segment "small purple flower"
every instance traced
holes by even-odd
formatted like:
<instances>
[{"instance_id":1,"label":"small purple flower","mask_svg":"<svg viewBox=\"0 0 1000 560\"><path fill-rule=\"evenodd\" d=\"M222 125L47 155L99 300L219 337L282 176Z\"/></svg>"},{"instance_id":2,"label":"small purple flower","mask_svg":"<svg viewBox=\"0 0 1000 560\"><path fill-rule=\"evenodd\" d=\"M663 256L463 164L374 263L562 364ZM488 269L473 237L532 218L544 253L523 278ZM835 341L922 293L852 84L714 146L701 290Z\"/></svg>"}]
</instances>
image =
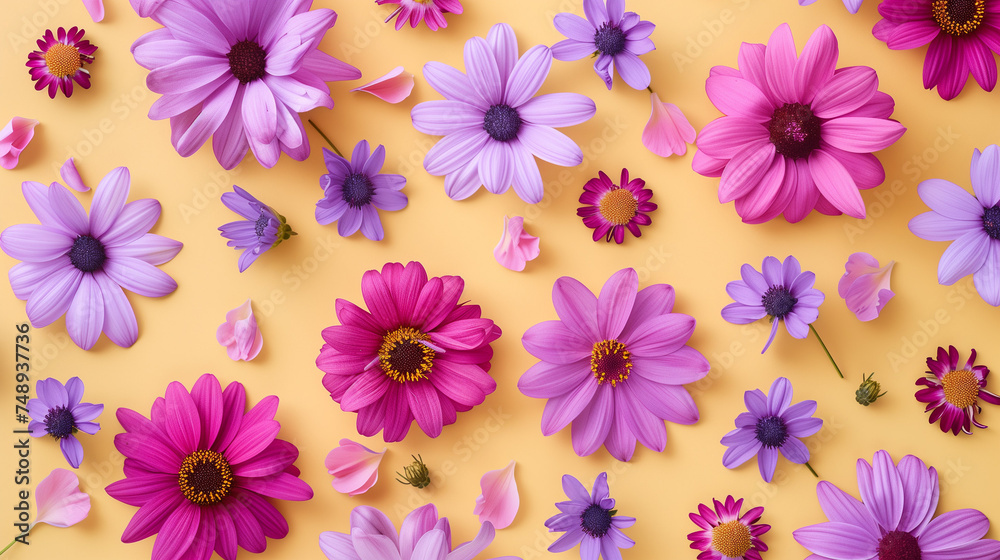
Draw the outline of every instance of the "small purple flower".
<instances>
[{"instance_id":1,"label":"small purple flower","mask_svg":"<svg viewBox=\"0 0 1000 560\"><path fill-rule=\"evenodd\" d=\"M545 523L550 532L561 532L565 533L548 547L548 552L563 552L580 543L580 556L582 560L598 560L599 556L607 560L621 559L620 549L634 547L635 541L625 535L621 530L633 526L636 518L616 515L615 502L610 496L606 472L602 472L595 480L592 493L588 494L584 486L574 477L567 474L562 477L562 488L570 500L554 504L562 513L550 517Z\"/></svg>"},{"instance_id":2,"label":"small purple flower","mask_svg":"<svg viewBox=\"0 0 1000 560\"><path fill-rule=\"evenodd\" d=\"M606 0L606 5L599 0L584 0L583 4L586 20L574 14L566 13L556 14L554 24L558 31L568 38L552 46L552 57L564 61L574 61L596 54L595 73L604 80L608 89L612 89L614 70L616 66L622 78L630 87L639 90L649 88L651 77L648 68L638 57L655 49L654 43L649 37L655 28L655 24L640 19L639 15L633 12L624 12L625 0Z\"/></svg>"},{"instance_id":3,"label":"small purple flower","mask_svg":"<svg viewBox=\"0 0 1000 560\"><path fill-rule=\"evenodd\" d=\"M218 228L224 238L229 239L227 246L243 250L238 261L240 273L244 271L263 253L279 244L284 240L296 234L287 223L284 217L240 187L234 185L234 192L222 193L221 199L225 206L246 219L225 224Z\"/></svg>"},{"instance_id":4,"label":"small purple flower","mask_svg":"<svg viewBox=\"0 0 1000 560\"><path fill-rule=\"evenodd\" d=\"M83 458L83 447L75 435L79 430L92 435L100 430L100 425L93 421L103 412L104 404L81 403L85 386L78 377L73 377L64 385L56 379L50 378L36 381L36 391L38 398L28 400L27 407L31 421L28 426L33 437L42 437L49 435L59 441L61 452L73 468L79 468Z\"/></svg>"},{"instance_id":5,"label":"small purple flower","mask_svg":"<svg viewBox=\"0 0 1000 560\"><path fill-rule=\"evenodd\" d=\"M396 211L405 208L408 202L407 196L399 191L405 186L406 180L402 175L380 173L385 160L385 148L381 144L370 154L368 141L362 140L355 147L350 161L324 147L324 160L329 173L322 176L319 181L325 196L317 202L315 215L318 223L322 225L338 222L338 233L345 238L360 230L366 238L377 241L383 239L384 232L377 210Z\"/></svg>"},{"instance_id":6,"label":"small purple flower","mask_svg":"<svg viewBox=\"0 0 1000 560\"><path fill-rule=\"evenodd\" d=\"M735 420L736 429L727 433L720 442L728 447L723 457L724 466L731 469L741 465L756 454L761 475L765 482L770 482L774 474L779 452L793 463L806 464L810 457L809 449L797 438L810 436L819 431L823 423L822 419L812 417L817 407L816 401L808 400L791 405L793 392L791 382L786 378L780 377L773 382L767 396L759 389L745 392L744 399L748 412L740 413Z\"/></svg>"}]
</instances>

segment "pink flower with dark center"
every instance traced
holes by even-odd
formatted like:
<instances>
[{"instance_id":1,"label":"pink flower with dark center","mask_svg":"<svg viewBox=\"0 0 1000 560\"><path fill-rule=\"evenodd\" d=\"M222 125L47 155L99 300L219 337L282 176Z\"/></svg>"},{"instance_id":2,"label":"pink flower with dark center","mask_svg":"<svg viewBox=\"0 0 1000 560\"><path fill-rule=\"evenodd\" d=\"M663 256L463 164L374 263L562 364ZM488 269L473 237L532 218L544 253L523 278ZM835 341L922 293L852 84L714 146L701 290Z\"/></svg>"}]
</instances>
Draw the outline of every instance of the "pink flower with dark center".
<instances>
[{"instance_id":1,"label":"pink flower with dark center","mask_svg":"<svg viewBox=\"0 0 1000 560\"><path fill-rule=\"evenodd\" d=\"M983 429L987 426L977 421L976 416L982 410L979 404L980 399L994 405L1000 404L1000 397L986 389L988 375L991 371L984 365L975 365L976 351L972 349L968 361L962 366L958 350L953 346L949 346L948 350L938 347L936 360L928 357L926 362L929 369L926 376L917 380L916 385L926 387L917 391L915 396L918 401L927 404L925 412L930 412L929 423L938 422L942 432L950 431L956 436L960 431L972 435L972 426Z\"/></svg>"},{"instance_id":2,"label":"pink flower with dark center","mask_svg":"<svg viewBox=\"0 0 1000 560\"><path fill-rule=\"evenodd\" d=\"M91 64L94 60L94 54L98 47L83 39L85 31L74 26L67 30L59 26L56 35L49 29L37 43L39 50L30 52L26 65L30 68L29 72L37 90L48 88L48 96L54 99L58 90L68 97L72 95L74 82L86 90L91 86L89 70L83 68L84 64Z\"/></svg>"}]
</instances>

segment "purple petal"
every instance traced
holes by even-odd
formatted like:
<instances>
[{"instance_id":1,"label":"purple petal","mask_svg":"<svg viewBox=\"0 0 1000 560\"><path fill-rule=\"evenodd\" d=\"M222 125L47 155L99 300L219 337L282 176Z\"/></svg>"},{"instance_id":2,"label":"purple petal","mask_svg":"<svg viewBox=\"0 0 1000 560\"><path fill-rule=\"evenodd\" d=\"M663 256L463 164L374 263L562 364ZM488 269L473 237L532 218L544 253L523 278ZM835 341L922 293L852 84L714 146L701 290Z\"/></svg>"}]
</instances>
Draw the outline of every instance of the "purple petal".
<instances>
[{"instance_id":1,"label":"purple petal","mask_svg":"<svg viewBox=\"0 0 1000 560\"><path fill-rule=\"evenodd\" d=\"M822 557L839 560L869 560L876 557L878 540L872 536L866 533L859 534L858 528L852 524L831 521L801 528L793 531L793 536L796 541L811 552Z\"/></svg>"}]
</instances>

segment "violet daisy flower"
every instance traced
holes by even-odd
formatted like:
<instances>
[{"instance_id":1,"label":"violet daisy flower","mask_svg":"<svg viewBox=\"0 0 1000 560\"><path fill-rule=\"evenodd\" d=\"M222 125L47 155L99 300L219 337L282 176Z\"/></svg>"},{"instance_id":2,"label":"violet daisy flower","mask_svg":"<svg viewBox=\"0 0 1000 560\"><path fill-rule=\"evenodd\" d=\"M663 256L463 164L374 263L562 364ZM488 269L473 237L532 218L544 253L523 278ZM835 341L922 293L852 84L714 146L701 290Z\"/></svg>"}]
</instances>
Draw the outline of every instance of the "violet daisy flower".
<instances>
[{"instance_id":1,"label":"violet daisy flower","mask_svg":"<svg viewBox=\"0 0 1000 560\"><path fill-rule=\"evenodd\" d=\"M261 165L270 168L276 164L282 151L298 162L307 158L311 150L299 114L320 107L334 107L327 82L361 78L359 70L317 49L326 31L334 26L337 15L330 9L309 10L312 0L249 0L238 3L201 1L155 2L132 0L139 14L146 14L165 27L141 36L131 47L136 62L150 71L146 79L149 90L163 95L150 106L149 117L155 120L170 118L172 145L182 157L193 155L211 136L215 157L224 168L231 169L251 150Z\"/></svg>"},{"instance_id":2,"label":"violet daisy flower","mask_svg":"<svg viewBox=\"0 0 1000 560\"><path fill-rule=\"evenodd\" d=\"M610 496L606 472L602 472L595 480L592 493L588 494L584 486L574 477L567 474L562 477L562 487L569 500L555 504L561 513L555 515L546 520L545 525L552 532L564 532L559 538L548 547L548 552L563 552L579 544L581 560L617 560L621 558L620 549L633 547L635 542L620 530L633 526L636 518L616 515L615 502Z\"/></svg>"},{"instance_id":3,"label":"violet daisy flower","mask_svg":"<svg viewBox=\"0 0 1000 560\"><path fill-rule=\"evenodd\" d=\"M83 458L83 448L75 434L79 431L93 435L100 429L100 425L93 421L103 412L104 404L81 403L85 386L78 377L73 377L64 385L53 377L36 381L36 392L39 397L28 400L27 405L28 413L31 418L28 429L33 437L43 437L48 435L59 441L61 453L73 468L79 468Z\"/></svg>"},{"instance_id":4,"label":"violet daisy flower","mask_svg":"<svg viewBox=\"0 0 1000 560\"><path fill-rule=\"evenodd\" d=\"M872 34L893 50L907 50L929 44L923 66L923 84L926 89L937 87L938 94L945 100L953 99L962 91L970 73L984 90L993 91L997 81L997 67L993 54L998 52L1000 32L1000 6L989 0L884 0L877 6L882 19L875 24Z\"/></svg>"},{"instance_id":5,"label":"violet daisy flower","mask_svg":"<svg viewBox=\"0 0 1000 560\"><path fill-rule=\"evenodd\" d=\"M341 325L328 327L321 332L324 342L315 364L324 372L323 385L344 411L358 412L357 427L359 434L370 437L381 431L386 442L402 441L415 418L421 430L431 437L440 436L443 426L456 422L458 412L468 411L496 389L496 382L488 373L493 353L490 344L501 336L501 330L490 319L482 318L480 306L459 303L465 283L459 276L429 277L419 261L406 264L388 263L380 271L368 270L362 278L362 295L368 307L368 312L346 300L336 299L336 313Z\"/></svg>"},{"instance_id":6,"label":"violet daisy flower","mask_svg":"<svg viewBox=\"0 0 1000 560\"><path fill-rule=\"evenodd\" d=\"M37 328L49 325L65 314L67 331L74 343L84 349L92 348L103 331L115 345L126 347L133 345L138 337L138 326L134 312L122 288L143 296L162 297L174 291L178 285L170 276L156 267L172 259L183 246L179 242L148 232L161 215L160 203L153 199L142 199L126 203L130 190L130 175L127 168L119 167L107 174L96 187L89 216L69 190L57 183L47 186L29 180L22 184L22 191L28 204L42 224L14 224L0 233L0 248L12 258L23 261L10 269L8 276L16 298L27 301L26 312L33 326Z\"/></svg>"},{"instance_id":7,"label":"violet daisy flower","mask_svg":"<svg viewBox=\"0 0 1000 560\"><path fill-rule=\"evenodd\" d=\"M481 185L494 194L504 193L511 185L522 200L532 204L539 202L544 194L542 178L534 157L560 166L576 166L583 161L582 151L573 140L554 128L579 124L591 118L597 112L594 102L585 96L574 93L554 93L535 96L548 75L552 61L550 50L544 45L534 46L519 58L516 37L508 24L497 24L490 29L486 39L474 36L466 43L464 54L466 74L439 62L429 62L424 67L424 76L430 85L447 99L420 103L410 112L414 127L422 133L445 136L426 154L424 167L431 175L445 175L445 191L450 198L457 200L469 198Z\"/></svg>"},{"instance_id":8,"label":"violet daisy flower","mask_svg":"<svg viewBox=\"0 0 1000 560\"><path fill-rule=\"evenodd\" d=\"M287 223L285 218L241 188L234 185L234 192L222 193L221 199L225 206L245 219L228 223L218 228L222 236L228 239L227 246L243 250L238 261L239 271L243 272L262 254L293 235L297 235Z\"/></svg>"},{"instance_id":9,"label":"violet daisy flower","mask_svg":"<svg viewBox=\"0 0 1000 560\"><path fill-rule=\"evenodd\" d=\"M986 390L986 379L990 371L985 365L974 365L977 353L973 348L968 360L962 367L958 351L953 345L947 350L938 346L936 361L929 356L926 361L929 370L926 376L917 380L916 385L925 387L916 392L915 396L918 401L927 404L925 412L930 412L929 423L939 422L942 433L950 431L957 436L960 430L971 436L973 424L980 429L988 427L977 421L976 414L980 413L979 399L995 405L1000 404L1000 396Z\"/></svg>"},{"instance_id":10,"label":"violet daisy flower","mask_svg":"<svg viewBox=\"0 0 1000 560\"><path fill-rule=\"evenodd\" d=\"M844 5L850 13L855 14L858 12L864 0L843 0ZM813 4L817 0L798 0L800 6L804 6Z\"/></svg>"},{"instance_id":11,"label":"violet daisy flower","mask_svg":"<svg viewBox=\"0 0 1000 560\"><path fill-rule=\"evenodd\" d=\"M638 57L655 49L654 43L649 37L655 28L653 23L643 20L635 12L624 12L625 0L584 0L583 4L586 20L572 13L558 13L554 19L554 26L567 38L552 46L553 58L564 61L573 61L596 55L594 69L598 76L604 80L608 89L612 89L614 72L616 65L622 79L632 88L639 90L649 88L651 77L648 68Z\"/></svg>"},{"instance_id":12,"label":"violet daisy flower","mask_svg":"<svg viewBox=\"0 0 1000 560\"><path fill-rule=\"evenodd\" d=\"M735 418L736 429L723 436L721 443L728 447L723 457L723 465L730 469L738 467L756 455L760 473L765 482L770 482L773 477L779 453L793 463L804 464L815 474L808 462L810 457L809 449L797 438L811 436L821 429L823 420L813 417L817 407L816 401L808 400L792 405L792 385L787 378L779 377L772 383L767 396L759 389L744 392L744 400L747 410Z\"/></svg>"},{"instance_id":13,"label":"violet daisy flower","mask_svg":"<svg viewBox=\"0 0 1000 560\"><path fill-rule=\"evenodd\" d=\"M713 499L714 510L703 504L699 504L697 513L690 513L689 517L701 530L689 534L687 538L692 541L690 548L703 551L698 555L698 560L761 560L761 552L765 552L769 549L759 536L769 531L771 525L758 523L764 511L763 507L750 508L745 514L740 514L744 499L735 500L731 495L726 498L725 503Z\"/></svg>"},{"instance_id":14,"label":"violet daisy flower","mask_svg":"<svg viewBox=\"0 0 1000 560\"><path fill-rule=\"evenodd\" d=\"M577 215L583 217L584 224L588 227L594 229L593 240L598 241L603 237L609 243L612 239L619 244L623 243L626 227L636 238L641 236L640 226L651 225L651 220L646 213L657 209L657 204L648 201L652 198L652 190L644 188L646 182L640 178L629 179L628 169L622 169L620 184L616 185L603 171L599 171L599 177L589 180L584 186L584 191L579 198L579 202L586 205L577 209Z\"/></svg>"},{"instance_id":15,"label":"violet daisy flower","mask_svg":"<svg viewBox=\"0 0 1000 560\"><path fill-rule=\"evenodd\" d=\"M694 331L695 319L685 314L673 313L674 291L670 285L656 284L638 291L638 274L633 268L614 273L596 297L581 282L569 277L558 278L554 284L552 300L560 320L542 322L528 329L521 340L525 349L541 361L529 368L518 381L518 387L525 396L547 399L542 415L541 426L543 435L552 435L572 423L572 445L578 456L590 455L604 445L612 456L621 461L630 461L637 442L656 451L665 450L667 435L664 420L687 425L697 422L699 415L697 406L683 385L703 378L710 368L705 356L686 344Z\"/></svg>"},{"instance_id":16,"label":"violet daisy flower","mask_svg":"<svg viewBox=\"0 0 1000 560\"><path fill-rule=\"evenodd\" d=\"M51 30L47 30L41 39L36 40L40 50L29 53L27 65L32 80L36 82L35 89L40 90L47 88L49 97L54 99L58 90L68 98L72 95L74 82L86 90L91 86L89 70L83 68L84 64L91 64L94 60L94 53L98 47L83 39L86 30L74 26L67 31L63 27L59 27L55 36Z\"/></svg>"},{"instance_id":17,"label":"violet daisy flower","mask_svg":"<svg viewBox=\"0 0 1000 560\"><path fill-rule=\"evenodd\" d=\"M735 209L745 223L763 223L783 214L787 222L798 222L814 210L830 215L846 214L864 219L866 210L859 189L873 188L885 180L884 168L873 152L889 147L905 132L903 125L889 118L895 105L890 96L878 90L878 78L874 70L864 65L835 69L839 52L837 40L830 28L823 24L814 32L798 57L789 25L784 23L773 32L767 45L743 43L739 52L739 70L722 66L713 67L705 88L713 104L726 115L706 125L698 135L696 152L692 164L695 171L705 176L720 177L719 200L723 203L735 201Z\"/></svg>"},{"instance_id":18,"label":"violet daisy flower","mask_svg":"<svg viewBox=\"0 0 1000 560\"><path fill-rule=\"evenodd\" d=\"M447 22L442 14L447 13L461 14L464 10L460 0L376 0L376 4L380 5L387 4L395 4L399 6L385 19L386 24L396 17L395 30L400 30L408 21L411 28L416 28L421 21L425 22L428 28L432 31L447 27Z\"/></svg>"},{"instance_id":19,"label":"violet daisy flower","mask_svg":"<svg viewBox=\"0 0 1000 560\"><path fill-rule=\"evenodd\" d=\"M125 431L115 437L115 447L126 457L124 467L125 478L108 485L105 491L114 499L139 508L122 534L122 543L137 542L158 533L151 556L155 560L208 560L215 550L224 560L235 560L239 547L258 554L267 548L266 538L282 538L288 534L288 525L281 513L266 498L299 501L311 499L314 493L306 483L298 478L299 472L293 463L299 455L295 445L276 438L281 426L274 418L278 404L277 396L267 396L246 412L245 386L235 381L223 390L215 375L203 374L189 391L179 382L169 383L164 397L153 402L150 419L130 409L118 408L117 417Z\"/></svg>"},{"instance_id":20,"label":"violet daisy flower","mask_svg":"<svg viewBox=\"0 0 1000 560\"><path fill-rule=\"evenodd\" d=\"M925 559L995 560L1000 557L1000 542L983 538L989 530L989 519L976 509L955 510L933 517L939 501L939 484L937 471L915 456L907 455L895 466L889 453L883 450L875 453L872 464L862 459L857 461L857 477L861 501L826 481L818 482L817 489L818 500L829 521L797 529L793 533L794 540L814 554L810 558L818 559L896 560Z\"/></svg>"},{"instance_id":21,"label":"violet daisy flower","mask_svg":"<svg viewBox=\"0 0 1000 560\"><path fill-rule=\"evenodd\" d=\"M407 196L399 191L405 186L406 180L402 175L380 173L385 160L385 149L382 144L370 153L368 141L362 140L355 147L350 161L323 147L324 160L329 173L320 176L320 185L323 189L323 198L317 202L315 214L317 222L323 226L338 221L338 233L345 238L360 230L365 237L372 240L382 240L384 232L377 210L396 211L405 208L408 202Z\"/></svg>"},{"instance_id":22,"label":"violet daisy flower","mask_svg":"<svg viewBox=\"0 0 1000 560\"><path fill-rule=\"evenodd\" d=\"M941 179L927 179L918 185L918 195L932 210L910 219L908 226L911 232L922 239L933 241L953 241L941 256L938 268L938 282L943 285L952 285L962 277L972 274L975 287L984 301L993 306L1000 306L1000 175L996 170L1000 163L1000 147L992 144L982 151L974 150L971 163L971 182L975 197L954 183Z\"/></svg>"}]
</instances>

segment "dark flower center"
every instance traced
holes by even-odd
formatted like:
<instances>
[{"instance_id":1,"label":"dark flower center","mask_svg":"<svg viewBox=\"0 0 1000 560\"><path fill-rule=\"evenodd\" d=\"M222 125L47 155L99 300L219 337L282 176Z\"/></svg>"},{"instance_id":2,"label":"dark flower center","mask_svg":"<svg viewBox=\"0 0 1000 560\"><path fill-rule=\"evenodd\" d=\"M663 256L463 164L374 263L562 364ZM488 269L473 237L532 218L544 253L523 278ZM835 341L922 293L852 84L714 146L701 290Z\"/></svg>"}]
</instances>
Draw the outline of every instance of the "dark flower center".
<instances>
[{"instance_id":1,"label":"dark flower center","mask_svg":"<svg viewBox=\"0 0 1000 560\"><path fill-rule=\"evenodd\" d=\"M790 290L781 285L769 287L762 297L762 304L767 314L775 319L783 319L788 313L792 311L798 300L791 294Z\"/></svg>"},{"instance_id":2,"label":"dark flower center","mask_svg":"<svg viewBox=\"0 0 1000 560\"><path fill-rule=\"evenodd\" d=\"M343 185L343 199L353 208L360 208L369 204L374 193L374 187L372 182L364 173L351 173L345 179Z\"/></svg>"},{"instance_id":3,"label":"dark flower center","mask_svg":"<svg viewBox=\"0 0 1000 560\"><path fill-rule=\"evenodd\" d=\"M755 431L756 439L762 443L765 447L774 448L780 448L787 439L788 436L786 424L782 418L775 416L768 416L758 420L756 424Z\"/></svg>"},{"instance_id":4,"label":"dark flower center","mask_svg":"<svg viewBox=\"0 0 1000 560\"><path fill-rule=\"evenodd\" d=\"M921 560L921 551L916 537L907 532L898 530L889 532L881 538L877 546L878 560Z\"/></svg>"},{"instance_id":5,"label":"dark flower center","mask_svg":"<svg viewBox=\"0 0 1000 560\"><path fill-rule=\"evenodd\" d=\"M379 363L383 372L389 377L398 382L415 381L426 378L426 373L431 369L436 354L434 350L420 341L430 340L430 336L412 327L401 327L383 336L383 341L378 353Z\"/></svg>"},{"instance_id":6,"label":"dark flower center","mask_svg":"<svg viewBox=\"0 0 1000 560\"><path fill-rule=\"evenodd\" d=\"M233 472L229 463L220 453L210 450L199 450L190 454L184 459L180 468L178 481L182 494L191 502L200 506L214 505L220 502L229 494L234 481Z\"/></svg>"},{"instance_id":7,"label":"dark flower center","mask_svg":"<svg viewBox=\"0 0 1000 560\"><path fill-rule=\"evenodd\" d=\"M266 212L262 211L261 210L261 214L258 218L255 223L255 233L258 238L262 237L265 230L269 223L270 219Z\"/></svg>"},{"instance_id":8,"label":"dark flower center","mask_svg":"<svg viewBox=\"0 0 1000 560\"><path fill-rule=\"evenodd\" d=\"M595 33L594 39L597 50L603 54L613 56L618 54L625 49L626 41L626 34L617 25L613 25L608 22L602 25Z\"/></svg>"},{"instance_id":9,"label":"dark flower center","mask_svg":"<svg viewBox=\"0 0 1000 560\"><path fill-rule=\"evenodd\" d=\"M232 73L241 83L246 84L260 79L265 75L266 61L266 51L256 42L248 39L235 43L227 55Z\"/></svg>"},{"instance_id":10,"label":"dark flower center","mask_svg":"<svg viewBox=\"0 0 1000 560\"><path fill-rule=\"evenodd\" d=\"M985 209L982 219L985 232L993 239L1000 239L1000 204Z\"/></svg>"},{"instance_id":11,"label":"dark flower center","mask_svg":"<svg viewBox=\"0 0 1000 560\"><path fill-rule=\"evenodd\" d=\"M591 504L586 509L581 516L581 525L584 532L593 537L597 538L601 538L609 531L612 521L612 514L611 510L604 509L599 504Z\"/></svg>"},{"instance_id":12,"label":"dark flower center","mask_svg":"<svg viewBox=\"0 0 1000 560\"><path fill-rule=\"evenodd\" d=\"M81 235L75 240L69 254L71 262L75 267L84 272L93 272L101 269L106 259L106 255L103 244L100 241L89 235Z\"/></svg>"},{"instance_id":13,"label":"dark flower center","mask_svg":"<svg viewBox=\"0 0 1000 560\"><path fill-rule=\"evenodd\" d=\"M814 150L819 147L821 134L820 119L814 116L809 106L798 103L785 104L775 109L768 124L769 139L775 146L777 153L789 158L798 159L806 158Z\"/></svg>"},{"instance_id":14,"label":"dark flower center","mask_svg":"<svg viewBox=\"0 0 1000 560\"><path fill-rule=\"evenodd\" d=\"M517 137L517 134L522 124L522 121L516 109L504 104L498 104L490 106L485 115L483 128L489 134L492 139L502 142L506 142Z\"/></svg>"},{"instance_id":15,"label":"dark flower center","mask_svg":"<svg viewBox=\"0 0 1000 560\"><path fill-rule=\"evenodd\" d=\"M609 382L614 386L618 383L626 381L633 366L630 353L624 345L616 340L603 340L594 344L592 351L591 369L599 384Z\"/></svg>"},{"instance_id":16,"label":"dark flower center","mask_svg":"<svg viewBox=\"0 0 1000 560\"><path fill-rule=\"evenodd\" d=\"M44 418L43 422L46 427L46 431L53 437L57 439L62 439L68 437L77 431L75 420L71 411L65 406L58 406L49 410Z\"/></svg>"},{"instance_id":17,"label":"dark flower center","mask_svg":"<svg viewBox=\"0 0 1000 560\"><path fill-rule=\"evenodd\" d=\"M984 20L986 0L935 0L932 5L932 18L942 31L952 36L961 37L969 34L976 30Z\"/></svg>"}]
</instances>

